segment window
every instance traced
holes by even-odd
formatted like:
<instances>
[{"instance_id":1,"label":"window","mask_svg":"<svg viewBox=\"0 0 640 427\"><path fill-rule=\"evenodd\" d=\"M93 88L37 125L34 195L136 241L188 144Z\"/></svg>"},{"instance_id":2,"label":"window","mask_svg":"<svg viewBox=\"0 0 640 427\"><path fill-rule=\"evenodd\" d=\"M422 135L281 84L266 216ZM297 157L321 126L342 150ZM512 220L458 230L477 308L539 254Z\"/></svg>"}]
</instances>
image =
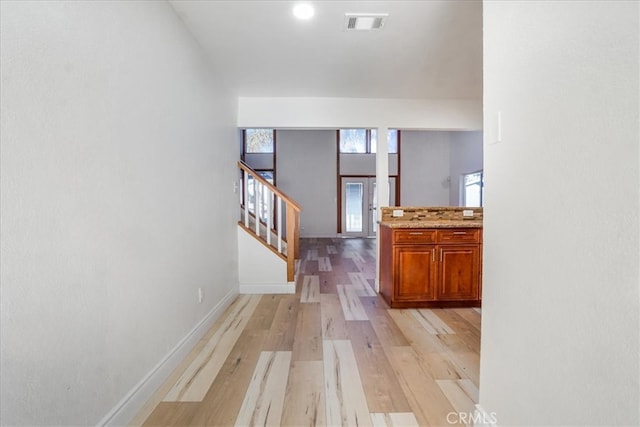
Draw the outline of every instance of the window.
<instances>
[{"instance_id":1,"label":"window","mask_svg":"<svg viewBox=\"0 0 640 427\"><path fill-rule=\"evenodd\" d=\"M274 153L274 129L246 129L244 133L245 141L245 153Z\"/></svg>"},{"instance_id":2,"label":"window","mask_svg":"<svg viewBox=\"0 0 640 427\"><path fill-rule=\"evenodd\" d=\"M340 149L340 153L358 153L362 154L371 153L376 153L377 149L377 129L339 129ZM398 152L398 130L394 129L390 129L388 132L387 143L388 141L388 151L390 154L394 154Z\"/></svg>"},{"instance_id":3,"label":"window","mask_svg":"<svg viewBox=\"0 0 640 427\"><path fill-rule=\"evenodd\" d=\"M398 129L388 129L387 145L389 154L398 154ZM377 130L372 128L371 133L371 153L377 153Z\"/></svg>"},{"instance_id":4,"label":"window","mask_svg":"<svg viewBox=\"0 0 640 427\"><path fill-rule=\"evenodd\" d=\"M463 175L463 205L467 207L483 207L483 172L479 171L474 173Z\"/></svg>"},{"instance_id":5,"label":"window","mask_svg":"<svg viewBox=\"0 0 640 427\"><path fill-rule=\"evenodd\" d=\"M340 129L339 133L340 137L340 153L367 153L368 131L365 129Z\"/></svg>"}]
</instances>

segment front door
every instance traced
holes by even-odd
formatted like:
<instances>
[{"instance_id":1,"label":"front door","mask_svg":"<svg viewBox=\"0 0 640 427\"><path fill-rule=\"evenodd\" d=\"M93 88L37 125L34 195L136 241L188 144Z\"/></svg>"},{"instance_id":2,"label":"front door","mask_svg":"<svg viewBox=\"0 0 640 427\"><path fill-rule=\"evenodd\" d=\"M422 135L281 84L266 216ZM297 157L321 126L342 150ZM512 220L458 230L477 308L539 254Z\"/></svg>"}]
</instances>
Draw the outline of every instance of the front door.
<instances>
[{"instance_id":1,"label":"front door","mask_svg":"<svg viewBox=\"0 0 640 427\"><path fill-rule=\"evenodd\" d=\"M341 177L342 195L341 211L342 231L342 236L363 237L371 237L376 235L377 225L377 200L376 181L375 177ZM390 177L390 199L391 205L395 205L396 196L395 193L395 177Z\"/></svg>"}]
</instances>

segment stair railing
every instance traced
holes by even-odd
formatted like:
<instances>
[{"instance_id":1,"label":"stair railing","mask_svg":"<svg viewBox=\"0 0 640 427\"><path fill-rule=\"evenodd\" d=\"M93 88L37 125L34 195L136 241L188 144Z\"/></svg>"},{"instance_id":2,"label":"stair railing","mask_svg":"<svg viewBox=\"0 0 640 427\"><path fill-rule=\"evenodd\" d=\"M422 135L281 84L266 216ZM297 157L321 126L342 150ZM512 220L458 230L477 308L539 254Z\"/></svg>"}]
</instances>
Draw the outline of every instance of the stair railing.
<instances>
[{"instance_id":1,"label":"stair railing","mask_svg":"<svg viewBox=\"0 0 640 427\"><path fill-rule=\"evenodd\" d=\"M238 167L241 171L242 180L241 209L241 220L237 223L287 262L287 280L292 282L295 278L295 260L299 258L299 229L301 208L296 202L275 186L269 182L243 161L238 161Z\"/></svg>"}]
</instances>

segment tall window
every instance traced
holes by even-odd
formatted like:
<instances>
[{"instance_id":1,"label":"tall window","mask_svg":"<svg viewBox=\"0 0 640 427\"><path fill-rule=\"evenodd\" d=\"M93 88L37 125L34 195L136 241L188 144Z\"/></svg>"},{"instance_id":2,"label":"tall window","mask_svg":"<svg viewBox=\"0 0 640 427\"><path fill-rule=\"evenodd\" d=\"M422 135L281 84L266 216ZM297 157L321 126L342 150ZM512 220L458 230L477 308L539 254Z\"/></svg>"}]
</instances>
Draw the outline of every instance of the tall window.
<instances>
[{"instance_id":1,"label":"tall window","mask_svg":"<svg viewBox=\"0 0 640 427\"><path fill-rule=\"evenodd\" d=\"M362 154L371 153L376 153L377 149L377 129L340 129L339 133L340 143L340 153L358 153ZM394 129L389 129L387 139L388 147L388 153L393 154L398 152L398 130Z\"/></svg>"},{"instance_id":2,"label":"tall window","mask_svg":"<svg viewBox=\"0 0 640 427\"><path fill-rule=\"evenodd\" d=\"M245 153L274 153L274 129L266 129L261 128L257 129L245 129Z\"/></svg>"},{"instance_id":3,"label":"tall window","mask_svg":"<svg viewBox=\"0 0 640 427\"><path fill-rule=\"evenodd\" d=\"M483 207L483 171L473 173L463 175L463 203L465 207Z\"/></svg>"}]
</instances>

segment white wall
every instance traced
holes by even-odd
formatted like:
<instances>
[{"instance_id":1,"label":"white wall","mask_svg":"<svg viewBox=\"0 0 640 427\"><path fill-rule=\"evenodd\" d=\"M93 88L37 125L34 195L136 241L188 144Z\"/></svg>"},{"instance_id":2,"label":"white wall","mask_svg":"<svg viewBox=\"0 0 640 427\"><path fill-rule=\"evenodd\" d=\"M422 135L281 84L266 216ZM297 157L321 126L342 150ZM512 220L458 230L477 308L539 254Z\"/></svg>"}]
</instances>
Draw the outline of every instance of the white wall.
<instances>
[{"instance_id":1,"label":"white wall","mask_svg":"<svg viewBox=\"0 0 640 427\"><path fill-rule=\"evenodd\" d=\"M484 3L484 90L485 144L497 140L496 119L498 110L502 112L502 142L485 146L486 201L484 221L485 241L480 403L486 412L495 412L499 425L640 425L639 358L639 142L639 30L640 2L514 2L492 1Z\"/></svg>"},{"instance_id":2,"label":"white wall","mask_svg":"<svg viewBox=\"0 0 640 427\"><path fill-rule=\"evenodd\" d=\"M302 209L300 221L301 226L300 237L328 237L335 236L337 228L336 223L337 212L336 195L336 169L337 165L336 156L336 134L335 130L277 130L277 154L276 158L277 168L277 186L301 205Z\"/></svg>"},{"instance_id":3,"label":"white wall","mask_svg":"<svg viewBox=\"0 0 640 427\"><path fill-rule=\"evenodd\" d=\"M287 280L287 262L277 255L256 238L238 225L237 227L238 239L238 263L239 289L241 293L295 293L295 284L289 284Z\"/></svg>"},{"instance_id":4,"label":"white wall","mask_svg":"<svg viewBox=\"0 0 640 427\"><path fill-rule=\"evenodd\" d=\"M448 99L425 100L407 99L363 99L341 98L253 98L240 97L238 111L238 127L314 128L376 128L383 125L389 128L404 129L463 130L482 130L482 106L480 100Z\"/></svg>"},{"instance_id":5,"label":"white wall","mask_svg":"<svg viewBox=\"0 0 640 427\"><path fill-rule=\"evenodd\" d=\"M450 174L451 180L449 205L456 206L460 205L461 201L462 175L479 171L483 169L483 135L481 131L472 131L468 132L450 132Z\"/></svg>"},{"instance_id":6,"label":"white wall","mask_svg":"<svg viewBox=\"0 0 640 427\"><path fill-rule=\"evenodd\" d=\"M226 147L237 142L235 99L214 88L204 57L168 4L160 2L2 2L0 29L2 74L1 173L2 292L1 309L1 425L95 425L219 302L237 289L236 226L232 212L225 207L237 205L232 189L236 153ZM197 287L204 288L204 303L197 302Z\"/></svg>"},{"instance_id":7,"label":"white wall","mask_svg":"<svg viewBox=\"0 0 640 427\"><path fill-rule=\"evenodd\" d=\"M449 206L449 196L450 132L440 131L403 131L401 133L401 206Z\"/></svg>"}]
</instances>

